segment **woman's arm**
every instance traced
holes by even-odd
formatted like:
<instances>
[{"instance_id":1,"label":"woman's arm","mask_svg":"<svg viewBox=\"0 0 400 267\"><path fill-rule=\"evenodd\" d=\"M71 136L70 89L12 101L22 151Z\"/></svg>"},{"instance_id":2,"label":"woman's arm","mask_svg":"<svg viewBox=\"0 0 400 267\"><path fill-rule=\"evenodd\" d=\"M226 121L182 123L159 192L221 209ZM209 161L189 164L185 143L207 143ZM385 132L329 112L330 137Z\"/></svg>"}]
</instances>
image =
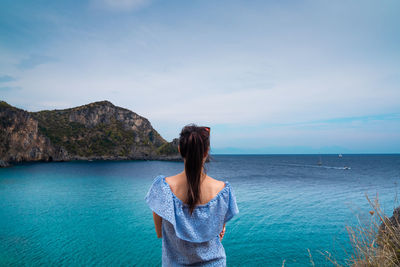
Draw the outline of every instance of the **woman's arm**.
<instances>
[{"instance_id":1,"label":"woman's arm","mask_svg":"<svg viewBox=\"0 0 400 267\"><path fill-rule=\"evenodd\" d=\"M221 241L224 236L226 228L225 229L225 225L224 223L223 228L220 234L219 235Z\"/></svg>"},{"instance_id":2,"label":"woman's arm","mask_svg":"<svg viewBox=\"0 0 400 267\"><path fill-rule=\"evenodd\" d=\"M162 224L162 218L154 212L153 213L153 218L155 226L156 233L158 238L162 238L162 232L161 228Z\"/></svg>"}]
</instances>

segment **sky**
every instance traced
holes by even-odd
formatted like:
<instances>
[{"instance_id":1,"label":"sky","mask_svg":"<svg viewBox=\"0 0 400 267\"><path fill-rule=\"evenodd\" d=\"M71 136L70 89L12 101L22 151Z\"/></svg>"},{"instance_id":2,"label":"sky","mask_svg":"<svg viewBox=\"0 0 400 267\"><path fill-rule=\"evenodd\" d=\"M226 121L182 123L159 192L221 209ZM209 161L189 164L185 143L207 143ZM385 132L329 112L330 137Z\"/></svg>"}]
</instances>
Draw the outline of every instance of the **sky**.
<instances>
[{"instance_id":1,"label":"sky","mask_svg":"<svg viewBox=\"0 0 400 267\"><path fill-rule=\"evenodd\" d=\"M149 119L155 129L168 141L178 136L183 126L192 123L211 127L211 139L212 153L261 153L265 154L296 153L400 153L400 15L400 1L341 0L335 1L244 1L104 0L54 1L42 0L28 1L0 0L0 99L14 106L30 111L67 108L107 99L115 105L129 109Z\"/></svg>"}]
</instances>

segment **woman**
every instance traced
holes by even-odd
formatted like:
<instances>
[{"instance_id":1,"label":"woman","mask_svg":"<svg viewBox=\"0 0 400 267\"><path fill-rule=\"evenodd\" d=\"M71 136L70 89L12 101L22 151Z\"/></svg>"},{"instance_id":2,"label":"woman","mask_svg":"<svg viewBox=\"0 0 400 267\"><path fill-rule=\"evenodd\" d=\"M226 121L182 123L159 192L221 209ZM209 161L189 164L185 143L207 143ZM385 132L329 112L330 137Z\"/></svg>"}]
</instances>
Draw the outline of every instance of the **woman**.
<instances>
[{"instance_id":1,"label":"woman","mask_svg":"<svg viewBox=\"0 0 400 267\"><path fill-rule=\"evenodd\" d=\"M213 179L205 173L204 164L208 156L210 145L210 127L198 127L192 124L184 127L180 134L178 149L184 161L184 170L179 174L168 177L161 175L156 177L145 199L152 211L157 237L162 239L162 260L163 266L182 266L186 265L209 266L226 266L226 254L221 242L225 232L225 223L239 212L233 190L227 181L223 182Z\"/></svg>"}]
</instances>

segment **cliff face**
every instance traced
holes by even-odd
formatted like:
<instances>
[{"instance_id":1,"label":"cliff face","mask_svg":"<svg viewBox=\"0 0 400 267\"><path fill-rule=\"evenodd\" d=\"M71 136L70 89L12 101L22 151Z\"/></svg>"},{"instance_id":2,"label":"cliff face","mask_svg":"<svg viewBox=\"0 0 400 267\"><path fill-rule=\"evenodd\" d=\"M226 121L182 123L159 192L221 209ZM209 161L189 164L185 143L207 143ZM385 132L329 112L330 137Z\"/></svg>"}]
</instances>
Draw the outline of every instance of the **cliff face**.
<instances>
[{"instance_id":1,"label":"cliff face","mask_svg":"<svg viewBox=\"0 0 400 267\"><path fill-rule=\"evenodd\" d=\"M175 160L179 159L176 140L170 143L164 140L152 126L148 120L129 110L115 106L107 101L103 101L68 109L60 110L29 112L11 106L1 100L0 105L0 166L8 163L26 161L58 161L102 159L106 160L129 159L148 159Z\"/></svg>"}]
</instances>

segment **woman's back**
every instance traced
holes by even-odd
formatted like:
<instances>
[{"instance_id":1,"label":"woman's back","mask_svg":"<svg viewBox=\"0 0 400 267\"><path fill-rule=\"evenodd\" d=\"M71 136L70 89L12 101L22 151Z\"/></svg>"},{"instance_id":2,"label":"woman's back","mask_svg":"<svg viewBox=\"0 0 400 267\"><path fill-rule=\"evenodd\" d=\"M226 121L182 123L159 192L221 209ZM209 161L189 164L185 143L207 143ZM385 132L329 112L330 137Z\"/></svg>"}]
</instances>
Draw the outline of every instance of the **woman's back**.
<instances>
[{"instance_id":1,"label":"woman's back","mask_svg":"<svg viewBox=\"0 0 400 267\"><path fill-rule=\"evenodd\" d=\"M207 175L203 179L200 184L200 198L197 204L202 205L206 204L211 200L225 187L225 183L217 180ZM183 172L174 176L166 177L165 180L169 185L171 189L175 196L181 200L182 202L187 203L187 199L188 185L185 173Z\"/></svg>"}]
</instances>

